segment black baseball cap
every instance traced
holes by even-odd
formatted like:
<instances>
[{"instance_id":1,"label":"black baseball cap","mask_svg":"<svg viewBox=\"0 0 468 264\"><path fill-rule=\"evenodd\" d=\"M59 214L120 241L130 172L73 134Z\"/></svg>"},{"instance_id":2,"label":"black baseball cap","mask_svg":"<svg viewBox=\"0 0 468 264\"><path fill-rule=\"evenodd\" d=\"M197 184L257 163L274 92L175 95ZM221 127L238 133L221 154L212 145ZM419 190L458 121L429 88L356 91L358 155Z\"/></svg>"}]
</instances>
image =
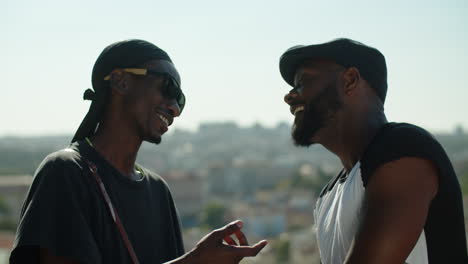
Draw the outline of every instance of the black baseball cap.
<instances>
[{"instance_id":1,"label":"black baseball cap","mask_svg":"<svg viewBox=\"0 0 468 264\"><path fill-rule=\"evenodd\" d=\"M356 67L359 71L361 75L370 85L376 92L379 98L384 102L387 90L387 71L385 58L381 52L374 48L353 40L345 38L339 38L325 43L305 46L300 45L289 48L280 58L279 66L282 77L289 85L294 86L294 77L297 70L305 61L312 59L329 59L340 65L347 68L352 67Z\"/></svg>"}]
</instances>

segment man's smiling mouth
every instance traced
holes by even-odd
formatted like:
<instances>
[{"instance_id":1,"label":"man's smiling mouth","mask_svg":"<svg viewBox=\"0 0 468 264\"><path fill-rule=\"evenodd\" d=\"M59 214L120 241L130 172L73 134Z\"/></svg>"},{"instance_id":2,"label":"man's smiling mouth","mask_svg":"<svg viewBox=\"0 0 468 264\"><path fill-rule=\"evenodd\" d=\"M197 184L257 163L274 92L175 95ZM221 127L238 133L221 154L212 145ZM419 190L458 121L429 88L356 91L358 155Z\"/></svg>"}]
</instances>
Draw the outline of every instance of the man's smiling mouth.
<instances>
[{"instance_id":1,"label":"man's smiling mouth","mask_svg":"<svg viewBox=\"0 0 468 264\"><path fill-rule=\"evenodd\" d=\"M294 110L293 115L297 115L296 114L302 111L304 111L304 106L299 106L295 109Z\"/></svg>"},{"instance_id":2,"label":"man's smiling mouth","mask_svg":"<svg viewBox=\"0 0 468 264\"><path fill-rule=\"evenodd\" d=\"M169 126L169 122L167 118L166 118L162 115L161 114L157 114L158 117L163 121L166 126Z\"/></svg>"}]
</instances>

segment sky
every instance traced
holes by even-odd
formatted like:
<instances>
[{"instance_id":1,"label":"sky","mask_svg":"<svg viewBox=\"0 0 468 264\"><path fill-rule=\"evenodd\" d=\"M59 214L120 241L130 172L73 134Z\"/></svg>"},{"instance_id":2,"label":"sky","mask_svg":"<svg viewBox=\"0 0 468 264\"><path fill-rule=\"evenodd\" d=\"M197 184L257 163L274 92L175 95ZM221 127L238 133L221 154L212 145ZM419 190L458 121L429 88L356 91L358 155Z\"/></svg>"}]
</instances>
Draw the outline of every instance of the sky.
<instances>
[{"instance_id":1,"label":"sky","mask_svg":"<svg viewBox=\"0 0 468 264\"><path fill-rule=\"evenodd\" d=\"M74 133L89 108L89 101L82 101L83 90L91 87L91 71L97 57L108 44L125 39L138 38L150 41L168 52L182 77L182 88L188 100L182 116L177 119L171 128L196 130L201 122L235 121L242 126L250 126L257 123L270 127L284 121L292 124L293 117L282 97L290 88L281 78L278 67L279 58L286 49L297 44L317 44L341 37L355 39L380 50L387 59L389 87L385 106L387 118L391 121L414 123L435 132L450 132L459 124L468 130L468 0L386 1L371 0L365 1L316 1L312 0L268 1L243 0L231 1L137 1L89 1L47 1L0 0L0 75L1 79L0 136L36 136Z\"/></svg>"}]
</instances>

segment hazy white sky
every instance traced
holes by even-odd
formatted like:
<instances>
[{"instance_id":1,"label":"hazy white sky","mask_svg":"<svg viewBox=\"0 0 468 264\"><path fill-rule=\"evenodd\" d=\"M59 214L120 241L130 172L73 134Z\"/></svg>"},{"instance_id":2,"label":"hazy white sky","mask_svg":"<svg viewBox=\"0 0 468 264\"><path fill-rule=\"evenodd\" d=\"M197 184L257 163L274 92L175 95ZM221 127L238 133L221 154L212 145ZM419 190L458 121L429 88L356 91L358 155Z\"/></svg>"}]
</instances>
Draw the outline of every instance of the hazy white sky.
<instances>
[{"instance_id":1,"label":"hazy white sky","mask_svg":"<svg viewBox=\"0 0 468 264\"><path fill-rule=\"evenodd\" d=\"M281 98L290 89L280 76L278 68L279 56L292 45L321 43L338 37L348 37L378 48L386 56L389 75L389 88L386 104L388 120L412 122L434 131L449 131L458 123L468 129L468 0L386 1L312 1L257 1L253 0L221 1L89 1L38 1L0 0L0 74L1 78L0 135L36 135L74 133L88 109L89 101L82 101L83 90L91 86L91 71L95 60L104 47L113 42L130 38L140 38L153 42L168 52L182 75L182 85L187 98L187 105L182 117L175 121L174 128L196 129L201 121L235 121L246 126L258 122L268 126L276 125L280 121L292 122L292 117Z\"/></svg>"}]
</instances>

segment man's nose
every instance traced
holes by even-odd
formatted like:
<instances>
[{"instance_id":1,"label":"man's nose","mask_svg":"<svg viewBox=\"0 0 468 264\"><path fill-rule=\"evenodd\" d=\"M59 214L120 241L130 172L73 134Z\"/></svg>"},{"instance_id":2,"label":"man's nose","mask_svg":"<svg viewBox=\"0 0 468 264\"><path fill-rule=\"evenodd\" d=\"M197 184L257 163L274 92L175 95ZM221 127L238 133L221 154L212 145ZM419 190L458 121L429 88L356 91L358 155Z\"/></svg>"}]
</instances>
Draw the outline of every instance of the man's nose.
<instances>
[{"instance_id":1,"label":"man's nose","mask_svg":"<svg viewBox=\"0 0 468 264\"><path fill-rule=\"evenodd\" d=\"M181 112L181 110L176 100L171 100L169 105L168 108L171 113L173 117L177 117L180 116Z\"/></svg>"},{"instance_id":2,"label":"man's nose","mask_svg":"<svg viewBox=\"0 0 468 264\"><path fill-rule=\"evenodd\" d=\"M284 100L287 104L291 104L297 96L298 94L293 91L292 89L291 91L284 96Z\"/></svg>"}]
</instances>

